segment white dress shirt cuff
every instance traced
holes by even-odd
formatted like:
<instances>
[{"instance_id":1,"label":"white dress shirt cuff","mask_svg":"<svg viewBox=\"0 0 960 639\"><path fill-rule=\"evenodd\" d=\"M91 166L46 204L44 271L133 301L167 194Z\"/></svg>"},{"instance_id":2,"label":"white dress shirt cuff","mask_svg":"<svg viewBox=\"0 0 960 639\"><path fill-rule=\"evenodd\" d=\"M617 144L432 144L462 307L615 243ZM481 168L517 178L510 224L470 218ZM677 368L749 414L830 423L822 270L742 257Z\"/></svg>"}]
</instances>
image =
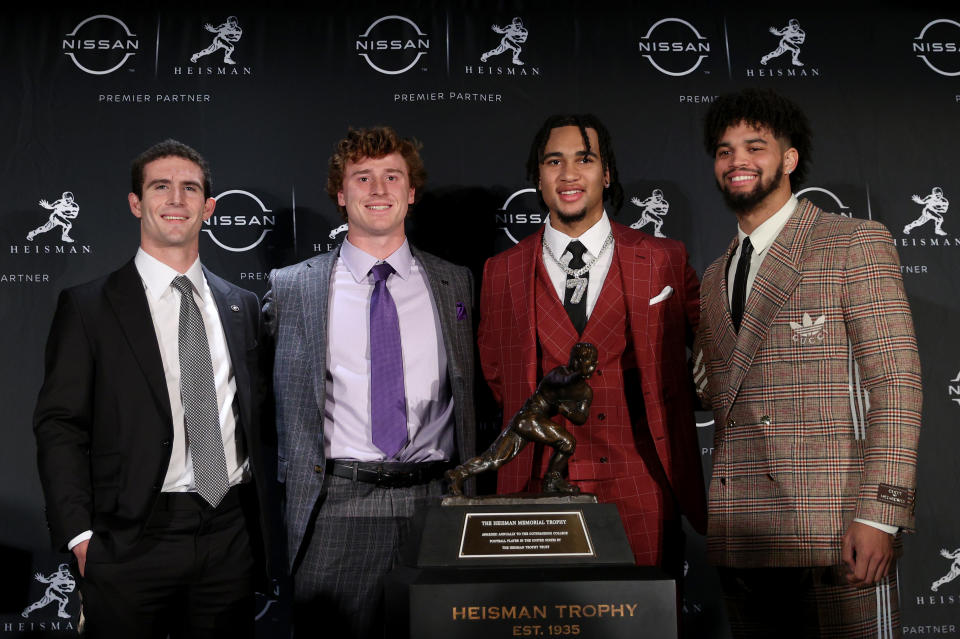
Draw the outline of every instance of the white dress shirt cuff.
<instances>
[{"instance_id":1,"label":"white dress shirt cuff","mask_svg":"<svg viewBox=\"0 0 960 639\"><path fill-rule=\"evenodd\" d=\"M91 539L93 535L93 530L88 530L79 534L69 541L67 545L68 550L72 551L74 547L84 541Z\"/></svg>"},{"instance_id":2,"label":"white dress shirt cuff","mask_svg":"<svg viewBox=\"0 0 960 639\"><path fill-rule=\"evenodd\" d=\"M899 531L899 527L884 524L865 519L855 518L854 521L865 524L883 531L889 534L894 535Z\"/></svg>"}]
</instances>

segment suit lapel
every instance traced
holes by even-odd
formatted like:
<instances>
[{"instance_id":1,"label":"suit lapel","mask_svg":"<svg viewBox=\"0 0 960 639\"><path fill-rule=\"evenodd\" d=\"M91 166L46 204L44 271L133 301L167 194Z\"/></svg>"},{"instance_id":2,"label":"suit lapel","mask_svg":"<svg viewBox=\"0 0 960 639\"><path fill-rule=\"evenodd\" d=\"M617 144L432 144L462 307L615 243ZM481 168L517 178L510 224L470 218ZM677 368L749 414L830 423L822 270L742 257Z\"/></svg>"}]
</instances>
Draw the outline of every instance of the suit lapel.
<instances>
[{"instance_id":1,"label":"suit lapel","mask_svg":"<svg viewBox=\"0 0 960 639\"><path fill-rule=\"evenodd\" d=\"M411 244L410 249L414 257L422 268L439 315L443 342L447 355L448 374L451 380L462 378L465 373L460 369L461 365L460 358L453 356L456 351L454 344L456 310L455 301L450 291L449 276L437 268L437 264L432 260L425 259L422 253Z\"/></svg>"},{"instance_id":2,"label":"suit lapel","mask_svg":"<svg viewBox=\"0 0 960 639\"><path fill-rule=\"evenodd\" d=\"M325 407L325 379L327 347L327 330L330 281L333 267L339 257L339 247L306 262L307 267L301 271L299 289L303 296L302 301L304 312L305 331L308 343L308 350L311 354L316 372L313 377L315 397L318 406Z\"/></svg>"},{"instance_id":3,"label":"suit lapel","mask_svg":"<svg viewBox=\"0 0 960 639\"><path fill-rule=\"evenodd\" d=\"M105 286L104 291L109 303L117 317L119 326L145 377L158 407L168 423L172 420L169 398L158 341L142 280L132 260L110 276Z\"/></svg>"},{"instance_id":4,"label":"suit lapel","mask_svg":"<svg viewBox=\"0 0 960 639\"><path fill-rule=\"evenodd\" d=\"M610 327L615 326L619 318L623 316L625 310L621 271L618 259L614 257L601 287L600 293L588 320L585 330L579 341L590 342L599 345L606 342L611 335ZM566 315L562 305L560 310ZM574 330L571 323L571 332Z\"/></svg>"},{"instance_id":5,"label":"suit lapel","mask_svg":"<svg viewBox=\"0 0 960 639\"><path fill-rule=\"evenodd\" d=\"M651 249L645 245L645 236L639 234L637 242L629 242L623 233L624 227L616 223L611 223L614 234L614 259L619 262L623 289L634 342L634 349L638 362L647 361L654 354L647 350L654 340L650 332L651 325L656 324L659 328L659 322L651 322L651 314L661 309L649 306L649 300L661 291L653 291L652 283L653 277L653 261Z\"/></svg>"},{"instance_id":6,"label":"suit lapel","mask_svg":"<svg viewBox=\"0 0 960 639\"><path fill-rule=\"evenodd\" d=\"M738 334L733 328L729 302L729 296L727 282L727 271L730 260L739 245L736 236L729 245L723 256L714 262L713 269L704 279L702 290L715 293L706 297L704 312L714 330L713 338L716 344L718 354L729 367L737 342Z\"/></svg>"},{"instance_id":7,"label":"suit lapel","mask_svg":"<svg viewBox=\"0 0 960 639\"><path fill-rule=\"evenodd\" d=\"M245 361L248 344L246 338L246 323L248 316L244 311L244 304L238 293L219 277L209 271L204 267L203 272L216 304L232 365L237 387L240 408L241 426L249 438L250 434L251 407L250 400L251 380Z\"/></svg>"},{"instance_id":8,"label":"suit lapel","mask_svg":"<svg viewBox=\"0 0 960 639\"><path fill-rule=\"evenodd\" d=\"M521 352L517 354L520 362L537 362L536 344L535 281L536 265L542 254L543 227L540 230L519 244L520 250L509 254L507 260L507 273L510 278L509 287L513 311L516 317L515 325L520 333ZM536 366L524 368L526 376L525 381L531 390L537 385ZM510 277L515 273L520 275L517 277Z\"/></svg>"},{"instance_id":9,"label":"suit lapel","mask_svg":"<svg viewBox=\"0 0 960 639\"><path fill-rule=\"evenodd\" d=\"M535 324L541 355L550 355L551 359L563 363L569 359L569 353L573 345L577 343L579 337L564 307L556 294L555 289L542 259L538 259L535 268L535 309L536 315Z\"/></svg>"},{"instance_id":10,"label":"suit lapel","mask_svg":"<svg viewBox=\"0 0 960 639\"><path fill-rule=\"evenodd\" d=\"M802 258L807 236L818 214L817 210L805 199L791 217L769 249L756 277L744 310L744 317L730 361L731 376L729 390L731 404L735 398L740 386L773 322L800 282Z\"/></svg>"}]
</instances>

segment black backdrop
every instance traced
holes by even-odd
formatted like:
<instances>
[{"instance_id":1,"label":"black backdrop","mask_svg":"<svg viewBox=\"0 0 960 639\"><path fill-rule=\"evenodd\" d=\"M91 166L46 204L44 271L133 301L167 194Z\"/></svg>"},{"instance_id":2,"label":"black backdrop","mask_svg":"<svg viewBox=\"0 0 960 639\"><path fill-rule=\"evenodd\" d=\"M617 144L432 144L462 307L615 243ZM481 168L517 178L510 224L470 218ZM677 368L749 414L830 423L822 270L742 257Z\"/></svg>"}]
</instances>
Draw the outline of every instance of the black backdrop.
<instances>
[{"instance_id":1,"label":"black backdrop","mask_svg":"<svg viewBox=\"0 0 960 639\"><path fill-rule=\"evenodd\" d=\"M960 574L960 559L940 555L960 546L957 416L960 409L960 349L954 331L960 316L957 276L960 230L949 201L960 196L955 174L960 108L960 12L953 4L871 7L756 5L728 9L704 3L432 2L397 1L389 4L353 3L310 11L246 7L134 9L107 4L61 11L21 8L0 22L0 327L4 426L0 438L0 636L67 632L76 620L58 618L56 601L21 617L22 608L43 598L62 558L49 551L30 423L34 401L42 378L42 351L58 290L108 272L133 256L139 229L126 204L129 159L158 140L172 136L199 148L213 167L217 212L201 238L201 258L217 273L262 295L269 270L327 250L341 238L339 215L324 191L326 157L347 127L385 123L420 139L431 180L410 221L410 234L422 248L471 267L479 278L483 260L533 231L542 217L522 171L529 141L546 114L561 111L595 111L612 131L627 201L616 220L639 223L642 209L628 201L661 190L669 208L661 213L664 235L685 241L698 273L723 249L736 230L712 183L712 164L701 149L700 119L713 96L744 86L771 86L799 101L815 129L814 162L805 195L827 210L880 220L891 229L900 252L923 362L925 396L916 533L906 537L906 557L899 567L905 634L960 635L960 577L933 588L933 581ZM703 539L690 533L687 618L692 637L724 637L726 633L712 569L702 561ZM80 208L65 242L58 227L26 239L52 215L38 201L56 202L68 190ZM911 195L928 196L938 186L946 200L941 237L929 222L907 234L902 229L923 212ZM504 38L491 27L506 27L518 16L528 32L515 65L509 50L480 62ZM223 48L189 61L214 41L216 28L233 15L242 31L227 65ZM761 57L775 50L790 18L806 33L795 67L788 51L762 65ZM712 427L709 415L699 415L704 466L709 474ZM276 609L263 597L262 635L272 634ZM70 615L78 609L76 590L60 580Z\"/></svg>"}]
</instances>

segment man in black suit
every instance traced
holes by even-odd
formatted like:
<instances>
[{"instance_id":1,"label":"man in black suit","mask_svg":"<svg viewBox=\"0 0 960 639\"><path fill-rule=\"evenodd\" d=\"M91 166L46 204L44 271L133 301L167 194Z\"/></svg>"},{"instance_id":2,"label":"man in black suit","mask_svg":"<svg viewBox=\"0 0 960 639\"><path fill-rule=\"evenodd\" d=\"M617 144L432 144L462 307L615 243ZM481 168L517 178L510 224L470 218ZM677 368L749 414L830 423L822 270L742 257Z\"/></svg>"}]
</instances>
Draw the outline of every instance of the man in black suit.
<instances>
[{"instance_id":1,"label":"man in black suit","mask_svg":"<svg viewBox=\"0 0 960 639\"><path fill-rule=\"evenodd\" d=\"M55 547L75 554L88 634L94 637L253 637L253 583L264 571L269 451L258 413L262 388L258 359L259 305L256 296L225 281L201 267L197 244L202 223L215 211L207 163L194 149L170 139L148 149L133 162L129 208L140 221L141 245L134 259L112 274L61 292L46 349L45 379L39 395L34 422L47 515Z\"/></svg>"}]
</instances>

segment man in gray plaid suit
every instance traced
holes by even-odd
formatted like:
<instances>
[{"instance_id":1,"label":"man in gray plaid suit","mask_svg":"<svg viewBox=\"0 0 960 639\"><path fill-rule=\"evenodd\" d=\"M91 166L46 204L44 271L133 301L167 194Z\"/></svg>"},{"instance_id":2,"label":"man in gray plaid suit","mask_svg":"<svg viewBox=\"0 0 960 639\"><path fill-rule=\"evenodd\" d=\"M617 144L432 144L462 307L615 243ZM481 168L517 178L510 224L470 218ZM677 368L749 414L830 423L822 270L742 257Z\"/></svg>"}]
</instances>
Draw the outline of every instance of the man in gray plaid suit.
<instances>
[{"instance_id":1,"label":"man in gray plaid suit","mask_svg":"<svg viewBox=\"0 0 960 639\"><path fill-rule=\"evenodd\" d=\"M413 248L405 237L404 222L409 207L420 193L426 177L416 141L400 138L391 127L349 131L330 158L327 191L349 223L346 238L339 248L270 274L271 286L264 303L265 322L275 342L274 382L279 443L279 475L285 490L285 518L290 568L294 583L294 629L297 636L316 636L318 626L336 637L383 637L382 590L384 575L399 562L399 550L408 537L415 510L440 498L442 474L458 460L470 459L475 453L475 420L473 404L474 346L472 327L473 282L470 271Z\"/></svg>"},{"instance_id":2,"label":"man in gray plaid suit","mask_svg":"<svg viewBox=\"0 0 960 639\"><path fill-rule=\"evenodd\" d=\"M718 186L738 222L737 237L703 275L695 376L704 399L713 407L716 424L713 475L709 493L708 558L718 566L734 637L889 637L900 636L895 564L900 532L913 529L921 390L920 367L912 320L891 235L880 223L828 214L791 194L806 176L811 134L805 116L795 104L769 90L746 90L722 97L712 104L705 119L705 146L712 157Z\"/></svg>"}]
</instances>

